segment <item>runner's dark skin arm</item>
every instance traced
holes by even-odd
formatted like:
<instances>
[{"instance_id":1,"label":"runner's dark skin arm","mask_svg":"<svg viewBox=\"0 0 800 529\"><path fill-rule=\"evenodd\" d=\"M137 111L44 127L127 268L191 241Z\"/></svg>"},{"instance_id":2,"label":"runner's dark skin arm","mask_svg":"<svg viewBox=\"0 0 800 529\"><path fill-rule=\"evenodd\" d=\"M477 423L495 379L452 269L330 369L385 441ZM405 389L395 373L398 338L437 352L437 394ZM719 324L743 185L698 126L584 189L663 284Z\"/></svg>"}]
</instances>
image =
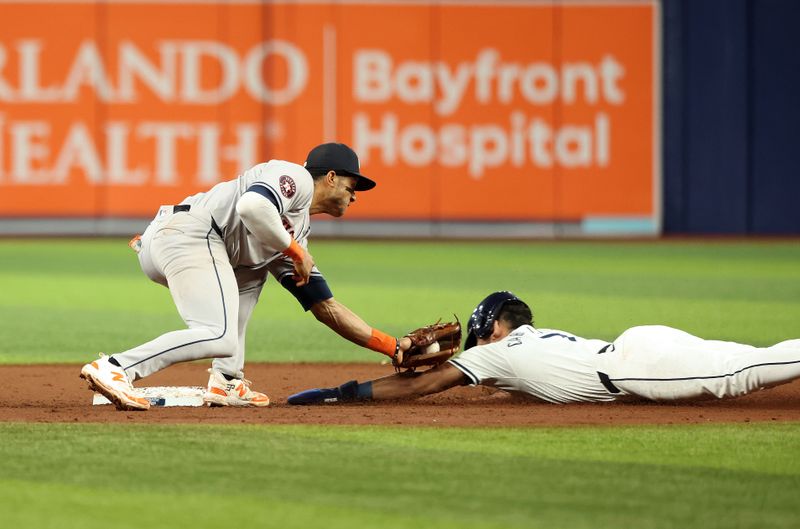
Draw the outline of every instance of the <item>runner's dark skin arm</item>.
<instances>
[{"instance_id":1,"label":"runner's dark skin arm","mask_svg":"<svg viewBox=\"0 0 800 529\"><path fill-rule=\"evenodd\" d=\"M432 369L422 372L402 372L378 379L372 381L372 400L389 400L420 397L425 395L442 392L452 387L468 384L468 379L462 372L449 363L445 363Z\"/></svg>"}]
</instances>

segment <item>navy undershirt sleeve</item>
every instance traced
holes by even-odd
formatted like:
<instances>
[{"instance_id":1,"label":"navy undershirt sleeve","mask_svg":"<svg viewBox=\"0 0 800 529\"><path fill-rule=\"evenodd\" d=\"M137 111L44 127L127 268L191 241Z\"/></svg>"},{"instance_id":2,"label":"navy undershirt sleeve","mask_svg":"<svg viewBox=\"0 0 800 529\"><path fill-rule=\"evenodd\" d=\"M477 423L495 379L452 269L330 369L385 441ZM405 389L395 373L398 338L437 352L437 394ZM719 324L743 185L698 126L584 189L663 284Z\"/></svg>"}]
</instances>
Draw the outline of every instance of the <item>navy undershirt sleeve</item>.
<instances>
[{"instance_id":1,"label":"navy undershirt sleeve","mask_svg":"<svg viewBox=\"0 0 800 529\"><path fill-rule=\"evenodd\" d=\"M287 275L281 281L282 286L288 290L300 303L306 312L315 304L321 301L324 301L333 297L333 295L323 276L312 275L306 285L299 287L295 286L295 281L291 275Z\"/></svg>"}]
</instances>

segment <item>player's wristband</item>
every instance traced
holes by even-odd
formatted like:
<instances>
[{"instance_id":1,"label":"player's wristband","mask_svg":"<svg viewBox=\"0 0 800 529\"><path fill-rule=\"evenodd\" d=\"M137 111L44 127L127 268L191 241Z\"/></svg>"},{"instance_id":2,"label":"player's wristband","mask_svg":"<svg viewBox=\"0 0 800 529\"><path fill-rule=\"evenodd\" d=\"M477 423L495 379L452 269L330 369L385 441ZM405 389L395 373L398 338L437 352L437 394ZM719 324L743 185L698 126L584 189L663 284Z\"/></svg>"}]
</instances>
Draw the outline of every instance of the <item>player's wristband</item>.
<instances>
[{"instance_id":1,"label":"player's wristband","mask_svg":"<svg viewBox=\"0 0 800 529\"><path fill-rule=\"evenodd\" d=\"M290 245L286 249L282 251L283 254L289 257L294 261L303 261L303 251L302 247L298 244L296 240L292 239Z\"/></svg>"},{"instance_id":2,"label":"player's wristband","mask_svg":"<svg viewBox=\"0 0 800 529\"><path fill-rule=\"evenodd\" d=\"M399 343L397 339L382 332L376 329L372 329L371 336L367 342L366 347L372 350L385 354L391 358L395 358L399 347Z\"/></svg>"}]
</instances>

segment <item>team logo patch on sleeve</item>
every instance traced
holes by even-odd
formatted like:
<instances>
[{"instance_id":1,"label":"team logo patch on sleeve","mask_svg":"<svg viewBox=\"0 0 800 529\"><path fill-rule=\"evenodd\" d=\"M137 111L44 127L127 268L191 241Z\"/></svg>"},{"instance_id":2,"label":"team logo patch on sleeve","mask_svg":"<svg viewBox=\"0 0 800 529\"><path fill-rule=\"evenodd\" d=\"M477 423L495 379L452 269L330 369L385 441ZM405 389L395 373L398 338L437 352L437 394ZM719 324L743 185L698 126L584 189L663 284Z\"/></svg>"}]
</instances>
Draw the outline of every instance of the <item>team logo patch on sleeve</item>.
<instances>
[{"instance_id":1,"label":"team logo patch on sleeve","mask_svg":"<svg viewBox=\"0 0 800 529\"><path fill-rule=\"evenodd\" d=\"M287 175L280 176L279 183L280 191L285 198L290 198L294 196L296 192L296 185L294 181L291 177Z\"/></svg>"}]
</instances>

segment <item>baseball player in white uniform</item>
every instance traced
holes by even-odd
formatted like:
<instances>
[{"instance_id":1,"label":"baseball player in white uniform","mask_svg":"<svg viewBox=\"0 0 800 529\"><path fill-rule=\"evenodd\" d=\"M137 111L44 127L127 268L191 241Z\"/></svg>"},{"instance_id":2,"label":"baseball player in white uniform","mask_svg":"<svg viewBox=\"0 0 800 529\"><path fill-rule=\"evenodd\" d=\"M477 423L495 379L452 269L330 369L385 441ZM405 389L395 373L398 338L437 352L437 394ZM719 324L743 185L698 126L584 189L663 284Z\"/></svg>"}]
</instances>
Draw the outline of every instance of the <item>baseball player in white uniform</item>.
<instances>
[{"instance_id":1,"label":"baseball player in white uniform","mask_svg":"<svg viewBox=\"0 0 800 529\"><path fill-rule=\"evenodd\" d=\"M407 339L397 339L371 327L335 299L307 249L311 215L325 213L339 218L356 199L356 193L374 188L375 182L361 174L357 154L344 144L330 143L312 148L303 166L286 161L274 160L254 166L235 179L218 184L208 191L191 196L174 206L162 206L140 239L132 241L144 273L152 280L168 287L187 329L170 332L137 347L90 362L80 370L92 390L102 393L121 410L148 410L149 402L135 394L131 382L148 376L175 363L214 357L204 401L210 405L267 407L270 398L251 389L244 375L246 327L268 275L272 275L297 298L302 307L349 341L393 357L411 345Z\"/></svg>"},{"instance_id":2,"label":"baseball player in white uniform","mask_svg":"<svg viewBox=\"0 0 800 529\"><path fill-rule=\"evenodd\" d=\"M662 401L708 397L724 398L738 396L800 378L800 339L788 340L769 347L761 348L730 342L705 340L679 330L664 326L638 326L627 330L612 342L581 338L565 331L534 328L530 307L512 293L504 291L491 294L476 307L469 321L465 350L460 356L423 373L399 374L364 383L351 381L336 388L312 389L289 397L289 404L307 404L359 400L376 400L415 397L442 391L457 385L482 385L531 396L553 403L594 402L614 401L622 397Z\"/></svg>"}]
</instances>

